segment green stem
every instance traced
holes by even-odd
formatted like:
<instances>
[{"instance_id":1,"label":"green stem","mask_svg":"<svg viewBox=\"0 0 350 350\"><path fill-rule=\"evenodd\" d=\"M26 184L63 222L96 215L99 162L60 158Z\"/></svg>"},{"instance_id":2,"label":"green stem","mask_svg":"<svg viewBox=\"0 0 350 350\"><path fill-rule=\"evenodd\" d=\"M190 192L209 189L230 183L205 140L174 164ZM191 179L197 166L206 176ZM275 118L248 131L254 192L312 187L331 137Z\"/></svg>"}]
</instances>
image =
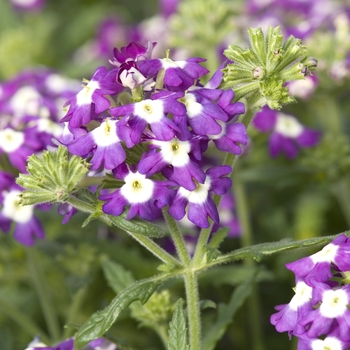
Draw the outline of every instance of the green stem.
<instances>
[{"instance_id":1,"label":"green stem","mask_svg":"<svg viewBox=\"0 0 350 350\"><path fill-rule=\"evenodd\" d=\"M198 285L197 276L196 272L192 271L187 271L184 275L186 294L187 304L187 308L189 327L189 336L190 350L201 350L201 326L200 313L199 302Z\"/></svg>"},{"instance_id":2,"label":"green stem","mask_svg":"<svg viewBox=\"0 0 350 350\"><path fill-rule=\"evenodd\" d=\"M134 232L126 231L126 232L146 248L158 258L162 261L167 264L178 266L182 264L179 261L168 253L151 239L148 237ZM71 205L80 211L91 214L95 212L94 206L75 197L71 196L68 201ZM109 224L112 224L107 215L102 215L98 218Z\"/></svg>"},{"instance_id":3,"label":"green stem","mask_svg":"<svg viewBox=\"0 0 350 350\"><path fill-rule=\"evenodd\" d=\"M44 343L49 344L50 341L46 333L45 333L36 325L32 319L28 318L26 314L23 313L15 307L10 305L1 298L0 299L0 310L4 313L19 325L20 329L24 330L29 336L34 337L35 335L39 336Z\"/></svg>"},{"instance_id":4,"label":"green stem","mask_svg":"<svg viewBox=\"0 0 350 350\"><path fill-rule=\"evenodd\" d=\"M66 321L63 336L64 339L68 338L74 334L75 331L76 330L69 326L76 321L76 318L82 306L86 293L86 286L82 287L76 291L73 297L72 303L70 305L69 312Z\"/></svg>"},{"instance_id":5,"label":"green stem","mask_svg":"<svg viewBox=\"0 0 350 350\"><path fill-rule=\"evenodd\" d=\"M151 239L147 237L140 234L135 233L127 231L127 233L131 236L148 250L159 259L165 263L166 264L177 266L181 266L181 264L178 260L168 253Z\"/></svg>"},{"instance_id":6,"label":"green stem","mask_svg":"<svg viewBox=\"0 0 350 350\"><path fill-rule=\"evenodd\" d=\"M34 247L26 249L29 269L42 309L44 316L48 329L52 342L57 342L60 338L60 328L56 311L52 300L52 296L48 287L47 280L42 269L41 264L38 259L38 252Z\"/></svg>"},{"instance_id":7,"label":"green stem","mask_svg":"<svg viewBox=\"0 0 350 350\"><path fill-rule=\"evenodd\" d=\"M179 230L177 223L167 212L164 208L163 211L163 215L166 221L170 231L170 233L176 248L176 250L181 261L185 266L190 266L191 264L191 260L189 254L187 250L183 236Z\"/></svg>"}]
</instances>

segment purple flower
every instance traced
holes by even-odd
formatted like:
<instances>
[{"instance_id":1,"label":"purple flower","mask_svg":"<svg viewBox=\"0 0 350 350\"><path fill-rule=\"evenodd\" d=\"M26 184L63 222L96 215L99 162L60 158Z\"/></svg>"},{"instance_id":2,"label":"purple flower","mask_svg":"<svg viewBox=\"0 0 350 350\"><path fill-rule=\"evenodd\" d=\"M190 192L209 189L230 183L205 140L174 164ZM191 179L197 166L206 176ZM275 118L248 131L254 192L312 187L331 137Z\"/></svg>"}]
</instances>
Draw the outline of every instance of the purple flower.
<instances>
[{"instance_id":1,"label":"purple flower","mask_svg":"<svg viewBox=\"0 0 350 350\"><path fill-rule=\"evenodd\" d=\"M142 74L147 77L151 77L156 76L161 69L164 69L164 86L170 91L184 91L194 84L196 80L209 72L209 71L198 63L205 61L205 59L199 58L192 58L182 61L174 61L169 58L165 58L163 59L152 59L139 62L139 69Z\"/></svg>"},{"instance_id":2,"label":"purple flower","mask_svg":"<svg viewBox=\"0 0 350 350\"><path fill-rule=\"evenodd\" d=\"M101 195L99 198L104 201L108 201L101 207L104 213L118 216L123 213L126 206L130 206L126 218L127 220L131 219L137 215L146 220L153 220L159 215L159 208L163 207L171 202L175 194L174 190L170 189L169 186L174 184L168 181L159 181L148 179L145 175L141 174L137 171L131 171L127 165L124 163L113 170L114 177L123 179L125 183L123 186L112 193Z\"/></svg>"},{"instance_id":3,"label":"purple flower","mask_svg":"<svg viewBox=\"0 0 350 350\"><path fill-rule=\"evenodd\" d=\"M0 212L0 227L2 231L9 232L12 222L14 222L15 226L13 234L15 239L22 244L29 246L33 245L35 242L35 238L42 239L46 236L39 221L34 215L34 205L23 206L19 204L19 194L22 192L18 185L13 184L9 189L2 192L2 208Z\"/></svg>"},{"instance_id":4,"label":"purple flower","mask_svg":"<svg viewBox=\"0 0 350 350\"><path fill-rule=\"evenodd\" d=\"M28 156L32 155L32 154L41 149L41 142L36 136L35 131L33 134L33 130L27 129L24 131L17 131L10 127L0 130L0 155L6 153L8 157L11 164L22 172L26 172L26 164Z\"/></svg>"},{"instance_id":5,"label":"purple flower","mask_svg":"<svg viewBox=\"0 0 350 350\"><path fill-rule=\"evenodd\" d=\"M345 234L342 234L327 245L319 252L291 263L286 264L287 268L292 271L298 276L304 278L309 284L313 280L321 282L326 282L332 275L331 267L334 265L341 271L350 271L350 245Z\"/></svg>"},{"instance_id":6,"label":"purple flower","mask_svg":"<svg viewBox=\"0 0 350 350\"><path fill-rule=\"evenodd\" d=\"M291 300L289 304L281 305L276 306L275 308L278 312L272 315L270 319L271 324L273 324L278 332L286 332L286 330L289 334L298 333L303 333L304 329L297 323L306 315L313 310L311 302L312 292L312 287L309 286L304 282L300 280L296 283L295 294Z\"/></svg>"},{"instance_id":7,"label":"purple flower","mask_svg":"<svg viewBox=\"0 0 350 350\"><path fill-rule=\"evenodd\" d=\"M300 325L305 326L307 331L307 335L311 338L315 338L323 335L327 335L335 324L339 330L339 338L345 341L350 341L350 311L348 307L350 304L350 285L341 288L333 289L326 284L320 283L313 290L313 304L318 307L312 310L299 321Z\"/></svg>"},{"instance_id":8,"label":"purple flower","mask_svg":"<svg viewBox=\"0 0 350 350\"><path fill-rule=\"evenodd\" d=\"M179 99L186 107L186 115L179 115L175 114L175 122L179 124L186 123L192 128L193 132L199 135L209 135L207 134L215 135L219 134L223 131L220 123L219 125L219 121L224 122L228 121L229 117L228 116L221 107L209 100L204 97L197 91L187 93L183 98Z\"/></svg>"},{"instance_id":9,"label":"purple flower","mask_svg":"<svg viewBox=\"0 0 350 350\"><path fill-rule=\"evenodd\" d=\"M223 177L231 172L231 167L227 166L218 166L207 170L204 184L197 184L196 188L192 191L189 191L182 187L177 190L176 196L169 206L169 213L174 219L179 220L185 216L186 212L186 208L188 205L188 219L199 227L206 228L210 226L208 219L209 216L214 222L219 223L219 217L215 203L210 196L209 192L213 192L219 195L225 194L231 186L232 182L229 178Z\"/></svg>"},{"instance_id":10,"label":"purple flower","mask_svg":"<svg viewBox=\"0 0 350 350\"><path fill-rule=\"evenodd\" d=\"M269 140L269 150L272 157L276 157L281 153L285 153L288 158L292 158L296 157L299 151L299 147L305 148L314 146L318 143L320 136L319 132L305 127L293 116L269 109L266 105L261 112L257 113L253 121L255 128L263 132L267 132L272 131Z\"/></svg>"},{"instance_id":11,"label":"purple flower","mask_svg":"<svg viewBox=\"0 0 350 350\"><path fill-rule=\"evenodd\" d=\"M54 346L47 346L39 340L41 339L35 338L28 346L25 350L74 350L74 339L72 338L65 340ZM103 338L100 338L88 343L84 349L89 350L117 350L117 345Z\"/></svg>"},{"instance_id":12,"label":"purple flower","mask_svg":"<svg viewBox=\"0 0 350 350\"><path fill-rule=\"evenodd\" d=\"M65 117L61 119L61 123L68 121L71 127L79 127L86 124L95 119L101 113L107 110L110 106L110 100L104 95L114 95L119 93L123 88L120 84L116 82L116 77L117 71L113 70L108 72L106 67L98 67L92 78L77 95L71 98L65 105L70 107Z\"/></svg>"},{"instance_id":13,"label":"purple flower","mask_svg":"<svg viewBox=\"0 0 350 350\"><path fill-rule=\"evenodd\" d=\"M92 152L92 157L90 161L92 170L96 170L103 165L106 170L112 170L125 161L126 157L126 154L121 142L121 137L125 136L127 140L127 144L130 148L133 145L130 140L122 132L123 127L125 127L125 120L119 121L110 119L106 119L102 124L90 132L76 139L67 146L69 151L74 154L84 157L88 157Z\"/></svg>"},{"instance_id":14,"label":"purple flower","mask_svg":"<svg viewBox=\"0 0 350 350\"><path fill-rule=\"evenodd\" d=\"M316 349L345 350L349 348L350 342L339 339L337 328L334 332L332 332L323 339L313 338L308 337L307 335L303 335L299 337L298 344L298 350L311 350Z\"/></svg>"},{"instance_id":15,"label":"purple flower","mask_svg":"<svg viewBox=\"0 0 350 350\"><path fill-rule=\"evenodd\" d=\"M150 125L150 129L158 140L170 140L174 138L176 132L180 130L178 128L171 119L167 118L167 113L180 114L185 114L185 107L175 99L179 96L176 94L170 95L163 97L163 94L153 94L152 99L148 99L132 104L111 108L110 111L111 115L116 117L125 115L130 117L129 124L132 129L130 136L131 140L137 145L141 140L142 135L148 125Z\"/></svg>"},{"instance_id":16,"label":"purple flower","mask_svg":"<svg viewBox=\"0 0 350 350\"><path fill-rule=\"evenodd\" d=\"M37 11L42 10L45 4L45 1L43 0L25 0L27 1L19 0L10 0L11 3L16 9L24 11Z\"/></svg>"},{"instance_id":17,"label":"purple flower","mask_svg":"<svg viewBox=\"0 0 350 350\"><path fill-rule=\"evenodd\" d=\"M190 191L194 190L197 186L197 183L204 183L205 175L197 162L201 159L200 140L198 137L188 141L181 141L176 138L169 141L159 141L155 140L151 142L151 147L153 148L148 154L144 155L139 163L138 168L140 173L150 176L158 172L162 172L164 176L170 180L174 181L181 186ZM157 148L159 148L160 152L157 152Z\"/></svg>"},{"instance_id":18,"label":"purple flower","mask_svg":"<svg viewBox=\"0 0 350 350\"><path fill-rule=\"evenodd\" d=\"M120 51L116 48L114 48L114 60L110 63L118 67L119 67L123 64L130 62L134 62L146 60L151 59L152 51L156 43L148 42L146 47L137 42L131 42L126 47L122 47Z\"/></svg>"}]
</instances>

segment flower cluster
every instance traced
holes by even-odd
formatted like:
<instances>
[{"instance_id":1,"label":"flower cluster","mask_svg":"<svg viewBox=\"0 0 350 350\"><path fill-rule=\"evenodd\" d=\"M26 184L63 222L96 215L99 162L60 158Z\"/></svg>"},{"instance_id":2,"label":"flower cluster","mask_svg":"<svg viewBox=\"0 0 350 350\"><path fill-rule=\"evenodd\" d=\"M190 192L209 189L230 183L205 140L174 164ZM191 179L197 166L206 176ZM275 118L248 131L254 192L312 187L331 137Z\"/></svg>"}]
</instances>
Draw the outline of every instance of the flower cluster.
<instances>
[{"instance_id":1,"label":"flower cluster","mask_svg":"<svg viewBox=\"0 0 350 350\"><path fill-rule=\"evenodd\" d=\"M15 239L25 245L32 245L35 241L34 237L43 238L44 232L38 220L34 215L34 206L20 206L18 195L22 190L14 181L19 172L25 172L28 155L41 153L49 145L53 145L52 138L60 139L63 134L63 125L58 122L63 116L62 106L65 100L70 97L79 90L79 83L67 79L56 73L46 69L37 69L22 72L10 80L0 84L0 227L2 231L9 232L12 221L16 224L14 235ZM45 210L45 205L40 207Z\"/></svg>"},{"instance_id":2,"label":"flower cluster","mask_svg":"<svg viewBox=\"0 0 350 350\"><path fill-rule=\"evenodd\" d=\"M240 144L247 144L246 129L242 123L237 122L238 115L244 113L244 105L239 102L232 103L234 95L231 90L224 91L218 88L223 74L219 70L204 87L198 80L209 71L199 64L205 59L193 58L181 61L174 61L168 57L161 59L150 58L155 44L149 42L147 46L133 42L119 50L115 48L111 69L102 66L97 69L90 81L86 81L84 88L67 102L68 112L61 121L67 122L67 129L62 142L71 153L88 159L95 174L111 173L117 181L124 183L116 187L115 191L101 194L99 198L105 202L102 208L104 213L119 216L127 208L127 219L131 219L137 215L145 220L153 220L158 217L161 208L168 206L169 214L178 221L187 214L190 221L202 228L209 227L208 217L219 223L219 214L210 194L224 195L231 186L231 180L226 177L232 170L229 166L212 166L204 162L203 153L212 145L221 151L238 154L242 152Z\"/></svg>"},{"instance_id":3,"label":"flower cluster","mask_svg":"<svg viewBox=\"0 0 350 350\"><path fill-rule=\"evenodd\" d=\"M272 157L276 157L281 153L285 153L288 158L293 158L297 156L300 147L302 148L315 146L319 141L321 134L315 130L307 128L298 121L294 116L270 109L267 105L261 111L257 113L252 122L254 127L261 132L271 132L269 140L269 151Z\"/></svg>"},{"instance_id":4,"label":"flower cluster","mask_svg":"<svg viewBox=\"0 0 350 350\"><path fill-rule=\"evenodd\" d=\"M298 337L298 350L310 350L319 349L342 350L350 348L350 292L348 276L350 269L350 240L343 233L317 253L286 265L288 269L295 273L296 277L295 294L289 304L276 306L277 313L271 316L271 322L278 332L288 332L289 335Z\"/></svg>"}]
</instances>

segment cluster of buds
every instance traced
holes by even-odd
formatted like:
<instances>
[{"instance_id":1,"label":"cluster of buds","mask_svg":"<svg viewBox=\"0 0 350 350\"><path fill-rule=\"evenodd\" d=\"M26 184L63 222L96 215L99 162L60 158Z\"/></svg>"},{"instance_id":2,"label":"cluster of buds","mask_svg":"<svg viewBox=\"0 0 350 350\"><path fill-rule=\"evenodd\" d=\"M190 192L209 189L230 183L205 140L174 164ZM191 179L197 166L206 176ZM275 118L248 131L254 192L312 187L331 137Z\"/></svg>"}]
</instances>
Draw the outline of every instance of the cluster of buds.
<instances>
[{"instance_id":1,"label":"cluster of buds","mask_svg":"<svg viewBox=\"0 0 350 350\"><path fill-rule=\"evenodd\" d=\"M234 89L237 98L241 98L248 95L255 94L261 108L266 104L272 109L280 109L284 105L295 101L295 99L289 95L286 85L287 82L303 79L310 74L317 66L317 60L308 56L307 50L300 40L291 35L284 43L283 36L280 31L279 27L269 27L265 37L261 28L254 29L250 28L248 31L251 47L245 50L237 46L232 45L223 53L233 62L224 69L223 87L230 87Z\"/></svg>"},{"instance_id":2,"label":"cluster of buds","mask_svg":"<svg viewBox=\"0 0 350 350\"><path fill-rule=\"evenodd\" d=\"M91 165L88 184L98 185L96 194L103 203L102 212L118 217L127 210L126 219L137 217L151 221L160 217L162 207L168 206L168 212L175 220L181 220L186 215L191 222L202 228L209 227L209 217L218 224L219 215L211 194L224 195L232 185L228 176L232 167L225 165L214 166L205 162L204 153L212 145L221 151L239 155L242 151L240 144L247 144L246 128L236 119L246 110L242 102L232 102L235 94L230 90L219 89L223 73L219 69L205 86L199 83L200 78L209 72L200 63L206 60L200 58L192 58L182 61L174 61L168 57L161 59L152 59L151 54L155 43L148 43L147 47L134 42L119 50L115 48L111 70L103 66L97 68L90 81L85 81L83 89L66 103L67 113L61 120L66 126L61 142L71 154L87 160ZM60 175L46 177L52 180L51 187L46 182L44 187L37 174L44 169L35 169L37 184L33 183L33 168L30 161L27 169L31 175L22 175L18 183L26 189L21 198L23 204L42 202L42 192L52 189L57 200L57 189L63 187L56 182ZM80 174L77 179L71 178L72 189L81 179ZM58 165L53 164L50 171L57 172Z\"/></svg>"},{"instance_id":3,"label":"cluster of buds","mask_svg":"<svg viewBox=\"0 0 350 350\"><path fill-rule=\"evenodd\" d=\"M296 276L295 294L289 304L276 306L277 313L271 316L271 322L278 332L288 332L289 335L298 337L298 350L326 349L335 350L344 350L350 348L350 293L349 282L350 260L350 240L343 233L317 253L286 265Z\"/></svg>"}]
</instances>

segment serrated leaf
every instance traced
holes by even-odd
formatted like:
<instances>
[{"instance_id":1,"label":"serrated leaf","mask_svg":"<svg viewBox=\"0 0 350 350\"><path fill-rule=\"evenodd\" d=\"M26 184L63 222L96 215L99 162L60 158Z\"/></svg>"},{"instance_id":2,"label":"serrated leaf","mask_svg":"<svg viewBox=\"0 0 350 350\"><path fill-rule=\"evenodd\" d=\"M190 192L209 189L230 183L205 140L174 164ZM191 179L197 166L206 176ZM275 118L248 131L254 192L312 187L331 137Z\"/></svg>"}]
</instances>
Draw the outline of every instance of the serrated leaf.
<instances>
[{"instance_id":1,"label":"serrated leaf","mask_svg":"<svg viewBox=\"0 0 350 350\"><path fill-rule=\"evenodd\" d=\"M189 350L189 346L187 343L187 332L186 321L184 312L183 307L183 300L179 299L176 304L176 307L172 319L170 323L169 331L168 350Z\"/></svg>"},{"instance_id":2,"label":"serrated leaf","mask_svg":"<svg viewBox=\"0 0 350 350\"><path fill-rule=\"evenodd\" d=\"M143 235L148 237L159 238L163 237L164 233L163 228L150 222L143 220L139 218L135 218L131 220L126 220L126 214L124 213L119 216L115 216L109 215L107 216L110 221L116 226L126 231L127 231Z\"/></svg>"},{"instance_id":3,"label":"serrated leaf","mask_svg":"<svg viewBox=\"0 0 350 350\"><path fill-rule=\"evenodd\" d=\"M236 312L243 303L245 299L249 296L252 290L252 280L250 279L243 284L237 287L232 294L229 304L225 304L221 303L218 308L218 314L216 322L211 326L209 330L206 334L203 340L202 345L202 350L213 350L218 340L220 340L226 330L228 325L233 321L233 318Z\"/></svg>"},{"instance_id":4,"label":"serrated leaf","mask_svg":"<svg viewBox=\"0 0 350 350\"><path fill-rule=\"evenodd\" d=\"M132 303L139 300L143 305L167 277L161 275L152 278L136 282L118 294L106 308L93 314L84 324L79 330L75 337L75 342L74 346L75 350L80 350L85 345L91 341L103 336L109 329L117 319L122 312Z\"/></svg>"},{"instance_id":5,"label":"serrated leaf","mask_svg":"<svg viewBox=\"0 0 350 350\"><path fill-rule=\"evenodd\" d=\"M130 271L128 271L121 265L111 260L108 257L104 256L100 260L101 266L105 277L109 285L113 290L117 294L135 282L135 279Z\"/></svg>"},{"instance_id":6,"label":"serrated leaf","mask_svg":"<svg viewBox=\"0 0 350 350\"><path fill-rule=\"evenodd\" d=\"M217 248L214 248L210 246L207 246L205 247L206 251L206 262L209 263L214 260L217 259L218 255L219 257L221 253Z\"/></svg>"}]
</instances>

